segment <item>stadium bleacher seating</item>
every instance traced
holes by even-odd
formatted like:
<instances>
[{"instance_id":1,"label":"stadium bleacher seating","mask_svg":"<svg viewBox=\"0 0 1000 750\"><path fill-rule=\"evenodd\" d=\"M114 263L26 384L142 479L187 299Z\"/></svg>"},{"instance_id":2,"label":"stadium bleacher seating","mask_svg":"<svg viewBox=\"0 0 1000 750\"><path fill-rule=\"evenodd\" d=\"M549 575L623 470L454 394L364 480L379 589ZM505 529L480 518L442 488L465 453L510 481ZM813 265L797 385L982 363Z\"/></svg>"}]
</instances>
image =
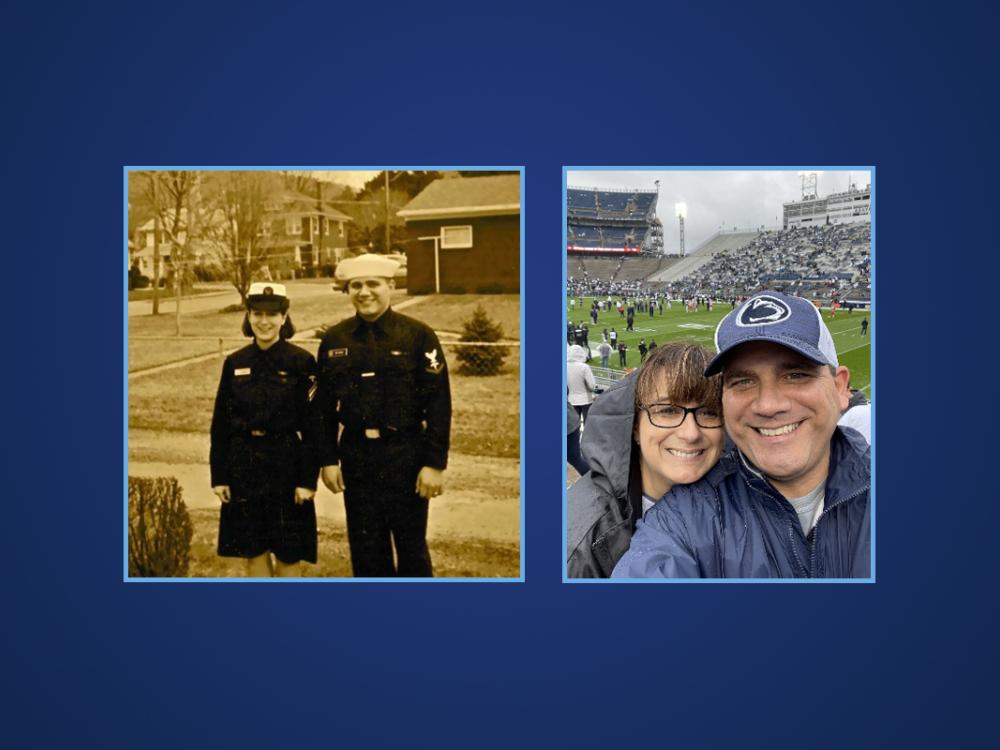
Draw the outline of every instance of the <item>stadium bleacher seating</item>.
<instances>
[{"instance_id":1,"label":"stadium bleacher seating","mask_svg":"<svg viewBox=\"0 0 1000 750\"><path fill-rule=\"evenodd\" d=\"M720 252L699 268L672 283L684 297L710 295L720 298L752 293L764 288L772 288L815 299L841 299L850 292L852 299L870 299L870 224L858 223L763 232L745 246Z\"/></svg>"},{"instance_id":2,"label":"stadium bleacher seating","mask_svg":"<svg viewBox=\"0 0 1000 750\"><path fill-rule=\"evenodd\" d=\"M654 293L667 293L673 298L710 297L728 299L768 288L800 295L825 305L835 301L866 304L870 302L870 224L863 223L719 236L718 246L725 249L707 255L700 267L693 265L694 255L683 258L641 255L612 257L597 255L567 256L567 271L570 293L582 296L638 296ZM676 279L669 271L673 268L690 270ZM713 240L703 249L712 251Z\"/></svg>"}]
</instances>

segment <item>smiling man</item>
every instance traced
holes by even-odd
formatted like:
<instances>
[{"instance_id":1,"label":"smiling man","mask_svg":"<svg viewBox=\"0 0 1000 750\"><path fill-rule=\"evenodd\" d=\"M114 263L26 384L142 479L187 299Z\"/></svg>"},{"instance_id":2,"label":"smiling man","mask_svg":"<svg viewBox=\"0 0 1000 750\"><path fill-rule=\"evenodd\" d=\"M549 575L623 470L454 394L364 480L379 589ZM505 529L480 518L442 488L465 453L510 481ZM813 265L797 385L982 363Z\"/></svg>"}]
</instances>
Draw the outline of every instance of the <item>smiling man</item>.
<instances>
[{"instance_id":1,"label":"smiling man","mask_svg":"<svg viewBox=\"0 0 1000 750\"><path fill-rule=\"evenodd\" d=\"M697 483L675 488L640 522L629 550L614 569L614 578L780 578L795 577L866 578L870 576L870 460L868 444L858 432L836 425L849 400L849 370L839 364L831 335L817 310L809 301L775 292L756 294L720 322L715 339L718 353L705 370L706 376L722 372L722 407L726 430L737 448Z\"/></svg>"},{"instance_id":2,"label":"smiling man","mask_svg":"<svg viewBox=\"0 0 1000 750\"><path fill-rule=\"evenodd\" d=\"M442 494L449 444L451 409L449 378L441 346L431 327L392 310L389 302L398 263L382 256L367 254L341 261L335 273L349 297L357 314L332 327L323 337L318 354L320 376L314 402L323 483L333 492L344 492L348 537L355 577L427 577L433 575L426 539L429 499Z\"/></svg>"}]
</instances>

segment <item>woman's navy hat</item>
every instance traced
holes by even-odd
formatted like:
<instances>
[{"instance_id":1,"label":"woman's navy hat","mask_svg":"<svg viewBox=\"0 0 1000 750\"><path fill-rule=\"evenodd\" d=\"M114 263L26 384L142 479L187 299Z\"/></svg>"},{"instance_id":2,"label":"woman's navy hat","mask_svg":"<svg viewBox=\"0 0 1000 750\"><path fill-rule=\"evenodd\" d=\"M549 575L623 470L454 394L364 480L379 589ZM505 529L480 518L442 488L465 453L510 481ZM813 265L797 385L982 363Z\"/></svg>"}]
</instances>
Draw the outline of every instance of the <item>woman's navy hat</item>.
<instances>
[{"instance_id":1,"label":"woman's navy hat","mask_svg":"<svg viewBox=\"0 0 1000 750\"><path fill-rule=\"evenodd\" d=\"M251 284L247 296L247 308L275 312L286 312L289 306L289 302L284 285L270 282L256 282Z\"/></svg>"},{"instance_id":2,"label":"woman's navy hat","mask_svg":"<svg viewBox=\"0 0 1000 750\"><path fill-rule=\"evenodd\" d=\"M737 346L752 341L766 341L782 345L799 353L818 364L839 366L835 347L830 333L817 307L806 299L771 291L764 291L756 294L726 316L718 325L715 335L715 346L718 353L711 361L705 371L705 376L711 376L722 370L726 356Z\"/></svg>"}]
</instances>

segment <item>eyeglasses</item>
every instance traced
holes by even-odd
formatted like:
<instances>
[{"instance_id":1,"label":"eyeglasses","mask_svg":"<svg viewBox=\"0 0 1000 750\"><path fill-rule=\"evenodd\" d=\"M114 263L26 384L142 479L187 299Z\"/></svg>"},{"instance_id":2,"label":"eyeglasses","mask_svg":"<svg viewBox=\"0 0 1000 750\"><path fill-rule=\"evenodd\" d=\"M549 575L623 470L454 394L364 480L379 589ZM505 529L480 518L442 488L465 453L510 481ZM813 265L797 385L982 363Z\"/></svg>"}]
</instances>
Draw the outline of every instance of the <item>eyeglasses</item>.
<instances>
[{"instance_id":1,"label":"eyeglasses","mask_svg":"<svg viewBox=\"0 0 1000 750\"><path fill-rule=\"evenodd\" d=\"M692 414L697 426L707 429L719 428L723 426L723 417L720 411L714 407L702 406L691 408L684 407L668 403L654 403L640 408L647 413L648 419L653 426L664 428L676 428L681 426L689 413Z\"/></svg>"}]
</instances>

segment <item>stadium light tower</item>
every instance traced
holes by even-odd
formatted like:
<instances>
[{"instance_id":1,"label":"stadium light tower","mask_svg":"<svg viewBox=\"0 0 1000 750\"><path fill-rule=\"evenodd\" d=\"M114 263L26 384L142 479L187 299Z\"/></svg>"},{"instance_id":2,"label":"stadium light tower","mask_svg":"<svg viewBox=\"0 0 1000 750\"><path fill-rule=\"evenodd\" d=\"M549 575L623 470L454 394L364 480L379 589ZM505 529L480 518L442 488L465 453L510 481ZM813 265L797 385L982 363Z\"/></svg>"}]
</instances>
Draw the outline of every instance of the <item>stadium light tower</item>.
<instances>
[{"instance_id":1,"label":"stadium light tower","mask_svg":"<svg viewBox=\"0 0 1000 750\"><path fill-rule=\"evenodd\" d=\"M801 171L797 173L801 177L802 193L802 200L815 200L818 196L817 181L818 175L822 173L818 171Z\"/></svg>"},{"instance_id":2,"label":"stadium light tower","mask_svg":"<svg viewBox=\"0 0 1000 750\"><path fill-rule=\"evenodd\" d=\"M687 215L687 207L685 202L680 202L675 204L675 214L679 220L679 254L683 257L685 254L684 227L686 213Z\"/></svg>"}]
</instances>

